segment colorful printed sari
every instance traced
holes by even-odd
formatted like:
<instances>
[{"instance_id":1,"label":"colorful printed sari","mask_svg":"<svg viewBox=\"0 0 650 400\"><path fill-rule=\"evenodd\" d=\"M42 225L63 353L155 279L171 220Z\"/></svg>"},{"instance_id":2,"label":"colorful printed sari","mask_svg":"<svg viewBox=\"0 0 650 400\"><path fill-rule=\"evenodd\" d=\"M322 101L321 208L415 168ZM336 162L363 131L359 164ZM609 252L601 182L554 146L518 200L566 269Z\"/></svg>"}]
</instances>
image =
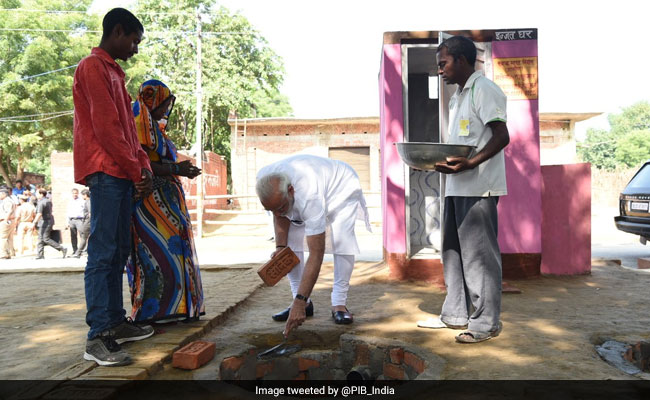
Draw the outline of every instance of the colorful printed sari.
<instances>
[{"instance_id":1,"label":"colorful printed sari","mask_svg":"<svg viewBox=\"0 0 650 400\"><path fill-rule=\"evenodd\" d=\"M148 197L136 200L132 220L132 245L131 254L127 262L128 279L131 293L132 308L131 317L134 321L153 321L183 319L196 319L204 313L203 291L192 231L190 216L186 206L185 195L180 182L175 176L161 177L154 176L154 190ZM146 149L152 162L172 163L176 161L176 148L165 133L165 125L152 120L150 112L171 96L171 92L161 81L150 80L142 84L133 108L140 144ZM171 111L171 106L165 113L165 120Z\"/></svg>"}]
</instances>

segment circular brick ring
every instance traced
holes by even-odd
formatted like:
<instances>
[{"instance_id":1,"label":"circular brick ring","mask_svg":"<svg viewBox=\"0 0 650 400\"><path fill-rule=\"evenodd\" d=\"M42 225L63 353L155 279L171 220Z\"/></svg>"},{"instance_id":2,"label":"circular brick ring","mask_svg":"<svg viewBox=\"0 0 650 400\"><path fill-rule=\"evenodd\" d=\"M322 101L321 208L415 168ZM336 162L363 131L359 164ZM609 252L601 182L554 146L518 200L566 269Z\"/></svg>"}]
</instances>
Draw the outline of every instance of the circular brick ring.
<instances>
[{"instance_id":1,"label":"circular brick ring","mask_svg":"<svg viewBox=\"0 0 650 400\"><path fill-rule=\"evenodd\" d=\"M251 348L234 355L223 358L219 368L219 379L226 380L344 380L354 377L362 377L368 380L439 380L445 363L442 358L424 349L400 341L373 337L344 334L339 337L339 347L331 350L313 350L305 349L290 356L259 360L256 355L266 349Z\"/></svg>"}]
</instances>

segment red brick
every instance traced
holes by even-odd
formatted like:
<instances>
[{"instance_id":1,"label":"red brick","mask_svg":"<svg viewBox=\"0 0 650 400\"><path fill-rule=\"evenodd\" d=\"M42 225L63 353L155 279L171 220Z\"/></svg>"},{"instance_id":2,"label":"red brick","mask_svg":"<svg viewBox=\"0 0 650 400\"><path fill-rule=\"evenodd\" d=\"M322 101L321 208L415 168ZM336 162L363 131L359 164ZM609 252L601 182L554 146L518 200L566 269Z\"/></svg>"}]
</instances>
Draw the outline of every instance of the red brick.
<instances>
[{"instance_id":1,"label":"red brick","mask_svg":"<svg viewBox=\"0 0 650 400\"><path fill-rule=\"evenodd\" d=\"M257 379L262 378L269 373L273 371L274 366L274 362L270 362L266 363L260 363L256 365L256 377Z\"/></svg>"},{"instance_id":2,"label":"red brick","mask_svg":"<svg viewBox=\"0 0 650 400\"><path fill-rule=\"evenodd\" d=\"M630 346L624 354L624 359L631 363L634 363L635 359L634 358L634 346Z\"/></svg>"},{"instance_id":3,"label":"red brick","mask_svg":"<svg viewBox=\"0 0 650 400\"><path fill-rule=\"evenodd\" d=\"M227 370L238 371L241 366L242 366L244 362L244 358L242 357L228 357L223 360L221 364L221 369L223 370Z\"/></svg>"},{"instance_id":4,"label":"red brick","mask_svg":"<svg viewBox=\"0 0 650 400\"><path fill-rule=\"evenodd\" d=\"M354 365L356 366L359 365L369 365L370 351L369 347L365 344L358 344L356 347L356 353Z\"/></svg>"},{"instance_id":5,"label":"red brick","mask_svg":"<svg viewBox=\"0 0 650 400\"><path fill-rule=\"evenodd\" d=\"M310 368L316 368L320 366L320 363L316 360L300 357L298 360L298 366L299 371L306 371Z\"/></svg>"},{"instance_id":6,"label":"red brick","mask_svg":"<svg viewBox=\"0 0 650 400\"><path fill-rule=\"evenodd\" d=\"M409 366L410 366L419 374L423 372L425 368L425 362L421 358L416 355L408 351L404 353L404 363Z\"/></svg>"},{"instance_id":7,"label":"red brick","mask_svg":"<svg viewBox=\"0 0 650 400\"><path fill-rule=\"evenodd\" d=\"M650 269L650 258L638 258L637 263L638 269Z\"/></svg>"},{"instance_id":8,"label":"red brick","mask_svg":"<svg viewBox=\"0 0 650 400\"><path fill-rule=\"evenodd\" d=\"M212 342L200 341L194 341L185 346L173 354L172 366L177 368L188 369L190 370L198 368L208 362L214 357L216 350L216 344Z\"/></svg>"},{"instance_id":9,"label":"red brick","mask_svg":"<svg viewBox=\"0 0 650 400\"><path fill-rule=\"evenodd\" d=\"M641 370L646 372L650 372L650 343L642 341L630 346L624 355L624 358L635 365Z\"/></svg>"},{"instance_id":10,"label":"red brick","mask_svg":"<svg viewBox=\"0 0 650 400\"><path fill-rule=\"evenodd\" d=\"M383 363L383 374L386 379L398 380L402 380L406 377L403 369L401 366L389 363Z\"/></svg>"},{"instance_id":11,"label":"red brick","mask_svg":"<svg viewBox=\"0 0 650 400\"><path fill-rule=\"evenodd\" d=\"M402 364L404 360L404 350L401 348L393 348L389 350L389 355L391 363L396 364Z\"/></svg>"},{"instance_id":12,"label":"red brick","mask_svg":"<svg viewBox=\"0 0 650 400\"><path fill-rule=\"evenodd\" d=\"M278 282L299 263L299 259L289 247L285 247L280 251L269 261L262 266L257 272L258 274L265 283L270 286L274 286Z\"/></svg>"}]
</instances>

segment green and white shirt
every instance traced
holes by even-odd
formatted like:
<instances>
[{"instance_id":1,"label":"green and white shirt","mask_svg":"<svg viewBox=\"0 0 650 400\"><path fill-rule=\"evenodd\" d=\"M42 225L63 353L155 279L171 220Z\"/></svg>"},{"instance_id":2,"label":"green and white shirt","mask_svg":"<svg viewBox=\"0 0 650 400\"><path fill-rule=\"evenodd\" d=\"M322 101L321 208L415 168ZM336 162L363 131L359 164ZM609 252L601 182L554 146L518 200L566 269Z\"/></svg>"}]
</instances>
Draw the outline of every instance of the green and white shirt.
<instances>
[{"instance_id":1,"label":"green and white shirt","mask_svg":"<svg viewBox=\"0 0 650 400\"><path fill-rule=\"evenodd\" d=\"M460 86L449 101L449 123L448 130L449 134L447 143L454 144L472 145L477 147L472 155L481 150L488 142L492 136L491 128L486 124L493 121L501 121L506 122L506 109L507 97L495 83L483 76L482 71L475 71L469 78L461 90ZM472 170L468 170L455 174L445 174L445 196L476 197L502 196L507 194L504 154L503 150Z\"/></svg>"}]
</instances>

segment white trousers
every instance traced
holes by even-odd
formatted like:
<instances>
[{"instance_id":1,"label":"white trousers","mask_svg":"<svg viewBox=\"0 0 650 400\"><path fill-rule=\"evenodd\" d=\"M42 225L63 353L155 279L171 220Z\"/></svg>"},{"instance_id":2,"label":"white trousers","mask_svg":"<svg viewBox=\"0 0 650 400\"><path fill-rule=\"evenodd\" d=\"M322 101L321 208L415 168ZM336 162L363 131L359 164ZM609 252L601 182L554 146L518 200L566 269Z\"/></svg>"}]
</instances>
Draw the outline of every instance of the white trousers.
<instances>
[{"instance_id":1,"label":"white trousers","mask_svg":"<svg viewBox=\"0 0 650 400\"><path fill-rule=\"evenodd\" d=\"M331 297L331 306L346 305L349 284L354 265L354 255L343 255L333 254L334 264L334 279ZM295 251L295 253L301 262L293 268L287 275L289 280L293 298L297 295L304 269L304 251Z\"/></svg>"}]
</instances>

